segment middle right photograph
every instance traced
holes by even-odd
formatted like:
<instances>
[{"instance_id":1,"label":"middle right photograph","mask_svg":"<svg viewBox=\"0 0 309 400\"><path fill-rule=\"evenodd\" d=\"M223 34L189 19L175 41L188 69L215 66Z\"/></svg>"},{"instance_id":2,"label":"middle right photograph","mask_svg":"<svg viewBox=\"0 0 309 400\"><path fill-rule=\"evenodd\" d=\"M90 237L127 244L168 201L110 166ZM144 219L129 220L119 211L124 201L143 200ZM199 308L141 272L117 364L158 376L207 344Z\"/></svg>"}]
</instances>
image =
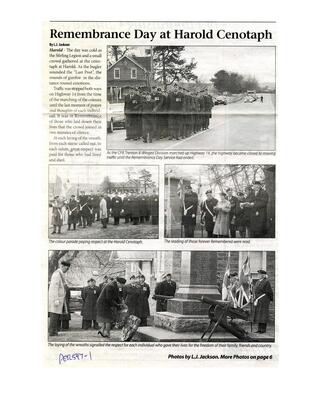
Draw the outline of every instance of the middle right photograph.
<instances>
[{"instance_id":1,"label":"middle right photograph","mask_svg":"<svg viewBox=\"0 0 309 400\"><path fill-rule=\"evenodd\" d=\"M164 233L166 238L275 238L275 165L265 164L202 164L200 165L165 165L165 218Z\"/></svg>"}]
</instances>

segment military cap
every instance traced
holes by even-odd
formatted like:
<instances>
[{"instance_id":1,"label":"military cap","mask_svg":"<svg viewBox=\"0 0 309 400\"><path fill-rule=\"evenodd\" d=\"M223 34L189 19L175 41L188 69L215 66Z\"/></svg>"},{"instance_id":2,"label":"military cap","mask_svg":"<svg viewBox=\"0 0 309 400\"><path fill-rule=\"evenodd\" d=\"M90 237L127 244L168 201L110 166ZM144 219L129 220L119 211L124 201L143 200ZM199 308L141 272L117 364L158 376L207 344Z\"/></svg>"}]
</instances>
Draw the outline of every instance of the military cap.
<instances>
[{"instance_id":1,"label":"military cap","mask_svg":"<svg viewBox=\"0 0 309 400\"><path fill-rule=\"evenodd\" d=\"M130 278L130 280L137 278L134 276L136 275L132 275Z\"/></svg>"},{"instance_id":2,"label":"military cap","mask_svg":"<svg viewBox=\"0 0 309 400\"><path fill-rule=\"evenodd\" d=\"M124 285L126 283L126 279L121 277L116 277L116 281L119 282L119 283Z\"/></svg>"},{"instance_id":3,"label":"military cap","mask_svg":"<svg viewBox=\"0 0 309 400\"><path fill-rule=\"evenodd\" d=\"M161 92L162 90L162 89L158 87L157 89L156 87L157 91Z\"/></svg>"},{"instance_id":4,"label":"military cap","mask_svg":"<svg viewBox=\"0 0 309 400\"><path fill-rule=\"evenodd\" d=\"M192 189L191 185L187 185L186 184L185 189Z\"/></svg>"},{"instance_id":5,"label":"military cap","mask_svg":"<svg viewBox=\"0 0 309 400\"><path fill-rule=\"evenodd\" d=\"M204 193L207 194L211 194L213 192L211 191L213 190L209 189Z\"/></svg>"},{"instance_id":6,"label":"military cap","mask_svg":"<svg viewBox=\"0 0 309 400\"><path fill-rule=\"evenodd\" d=\"M91 282L95 282L95 279L91 278L87 280L87 283Z\"/></svg>"},{"instance_id":7,"label":"military cap","mask_svg":"<svg viewBox=\"0 0 309 400\"><path fill-rule=\"evenodd\" d=\"M75 197L74 193L73 195L72 193L71 197Z\"/></svg>"},{"instance_id":8,"label":"military cap","mask_svg":"<svg viewBox=\"0 0 309 400\"><path fill-rule=\"evenodd\" d=\"M61 264L64 266L70 267L71 265L71 263L67 261L61 261Z\"/></svg>"},{"instance_id":9,"label":"military cap","mask_svg":"<svg viewBox=\"0 0 309 400\"><path fill-rule=\"evenodd\" d=\"M171 273L167 273L166 276L167 278L167 276L171 276Z\"/></svg>"},{"instance_id":10,"label":"military cap","mask_svg":"<svg viewBox=\"0 0 309 400\"><path fill-rule=\"evenodd\" d=\"M232 277L238 276L238 273L236 272L232 272L232 274L231 272L229 276Z\"/></svg>"},{"instance_id":11,"label":"military cap","mask_svg":"<svg viewBox=\"0 0 309 400\"><path fill-rule=\"evenodd\" d=\"M255 180L254 182L253 180L253 185L261 185L261 182L257 180Z\"/></svg>"},{"instance_id":12,"label":"military cap","mask_svg":"<svg viewBox=\"0 0 309 400\"><path fill-rule=\"evenodd\" d=\"M262 269L258 269L260 270L257 270L257 273L265 275L268 273L264 270Z\"/></svg>"}]
</instances>

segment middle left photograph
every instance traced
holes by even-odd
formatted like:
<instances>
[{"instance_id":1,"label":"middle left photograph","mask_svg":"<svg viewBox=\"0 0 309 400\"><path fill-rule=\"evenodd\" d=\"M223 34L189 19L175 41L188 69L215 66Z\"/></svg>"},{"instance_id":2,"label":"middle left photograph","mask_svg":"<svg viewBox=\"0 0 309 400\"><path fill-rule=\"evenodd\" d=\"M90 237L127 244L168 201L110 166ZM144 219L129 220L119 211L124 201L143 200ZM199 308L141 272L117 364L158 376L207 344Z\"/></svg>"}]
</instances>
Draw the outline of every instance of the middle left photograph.
<instances>
[{"instance_id":1,"label":"middle left photograph","mask_svg":"<svg viewBox=\"0 0 309 400\"><path fill-rule=\"evenodd\" d=\"M158 166L144 165L49 165L49 216L48 227L49 237L88 239L159 239L159 189L158 185L159 173Z\"/></svg>"}]
</instances>

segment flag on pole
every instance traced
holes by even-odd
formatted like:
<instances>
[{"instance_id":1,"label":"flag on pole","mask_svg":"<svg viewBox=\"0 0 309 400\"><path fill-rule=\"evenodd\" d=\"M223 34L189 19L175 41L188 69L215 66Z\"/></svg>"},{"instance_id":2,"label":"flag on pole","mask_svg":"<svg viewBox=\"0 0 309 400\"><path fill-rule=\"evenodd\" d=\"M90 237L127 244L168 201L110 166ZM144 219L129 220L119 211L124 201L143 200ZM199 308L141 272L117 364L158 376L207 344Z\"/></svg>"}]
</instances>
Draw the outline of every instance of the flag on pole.
<instances>
[{"instance_id":1,"label":"flag on pole","mask_svg":"<svg viewBox=\"0 0 309 400\"><path fill-rule=\"evenodd\" d=\"M182 177L179 181L177 188L177 193L181 201L183 206L184 206L184 185Z\"/></svg>"},{"instance_id":2,"label":"flag on pole","mask_svg":"<svg viewBox=\"0 0 309 400\"><path fill-rule=\"evenodd\" d=\"M228 253L228 258L225 273L223 278L222 287L222 300L225 301L228 299L228 288L230 284L230 253Z\"/></svg>"},{"instance_id":3,"label":"flag on pole","mask_svg":"<svg viewBox=\"0 0 309 400\"><path fill-rule=\"evenodd\" d=\"M237 301L237 305L242 308L249 303L251 292L252 283L251 274L250 261L249 256L247 256L245 261L242 266L241 270L239 274L239 288L236 293Z\"/></svg>"},{"instance_id":4,"label":"flag on pole","mask_svg":"<svg viewBox=\"0 0 309 400\"><path fill-rule=\"evenodd\" d=\"M56 177L54 189L54 194L55 196L59 196L61 197L63 193L62 179L57 175L56 176Z\"/></svg>"}]
</instances>

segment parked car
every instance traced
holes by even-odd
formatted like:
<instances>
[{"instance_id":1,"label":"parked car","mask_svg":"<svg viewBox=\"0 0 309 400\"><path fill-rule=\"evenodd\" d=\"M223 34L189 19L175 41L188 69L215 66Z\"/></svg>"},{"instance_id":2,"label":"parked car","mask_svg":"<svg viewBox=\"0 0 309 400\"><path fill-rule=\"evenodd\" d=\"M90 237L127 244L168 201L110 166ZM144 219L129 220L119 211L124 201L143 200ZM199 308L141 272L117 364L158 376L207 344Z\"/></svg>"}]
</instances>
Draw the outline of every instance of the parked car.
<instances>
[{"instance_id":1,"label":"parked car","mask_svg":"<svg viewBox=\"0 0 309 400\"><path fill-rule=\"evenodd\" d=\"M227 98L224 96L217 96L219 97L215 98L214 103L216 105L227 105Z\"/></svg>"},{"instance_id":2,"label":"parked car","mask_svg":"<svg viewBox=\"0 0 309 400\"><path fill-rule=\"evenodd\" d=\"M107 131L112 134L115 129L124 129L125 127L124 103L109 103L108 101L107 112Z\"/></svg>"}]
</instances>

